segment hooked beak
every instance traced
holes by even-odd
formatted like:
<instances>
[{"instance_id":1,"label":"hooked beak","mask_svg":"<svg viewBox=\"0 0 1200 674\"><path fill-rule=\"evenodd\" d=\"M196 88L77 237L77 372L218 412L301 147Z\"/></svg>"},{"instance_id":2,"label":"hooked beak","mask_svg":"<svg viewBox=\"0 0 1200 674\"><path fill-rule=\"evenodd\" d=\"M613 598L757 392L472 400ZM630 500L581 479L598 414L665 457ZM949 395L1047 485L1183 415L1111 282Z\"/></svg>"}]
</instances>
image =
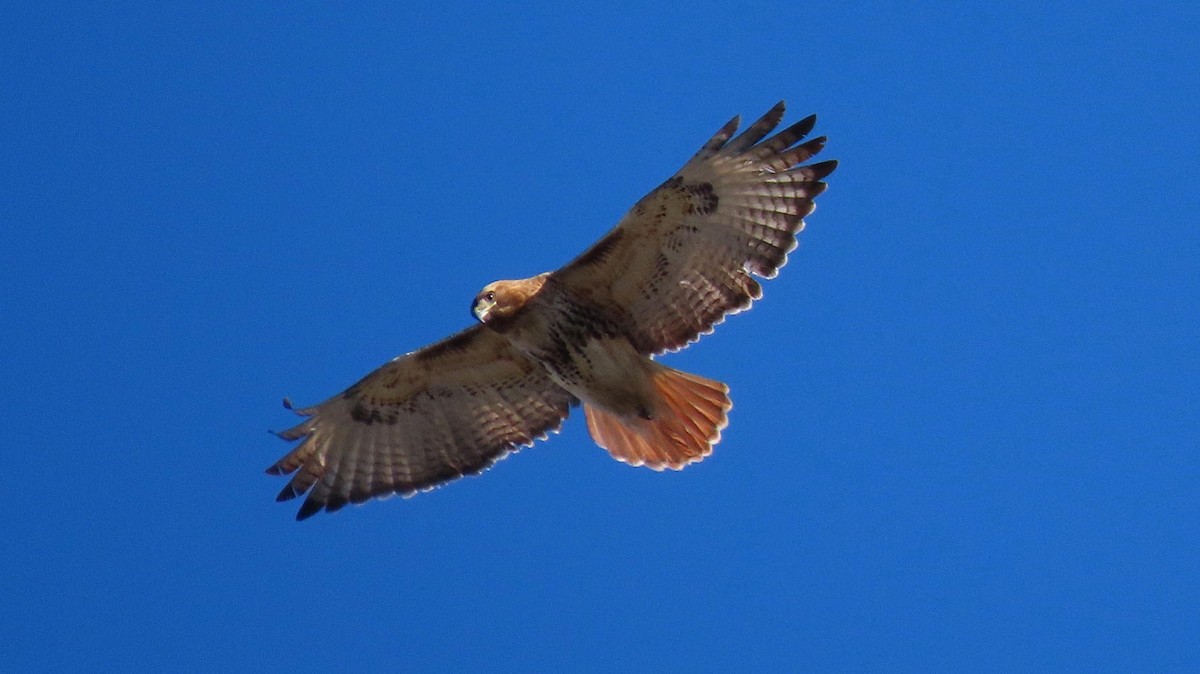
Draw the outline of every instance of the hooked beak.
<instances>
[{"instance_id":1,"label":"hooked beak","mask_svg":"<svg viewBox=\"0 0 1200 674\"><path fill-rule=\"evenodd\" d=\"M489 313L495 305L495 300L489 301L485 297L481 296L476 298L472 306L472 314L482 323L487 323Z\"/></svg>"}]
</instances>

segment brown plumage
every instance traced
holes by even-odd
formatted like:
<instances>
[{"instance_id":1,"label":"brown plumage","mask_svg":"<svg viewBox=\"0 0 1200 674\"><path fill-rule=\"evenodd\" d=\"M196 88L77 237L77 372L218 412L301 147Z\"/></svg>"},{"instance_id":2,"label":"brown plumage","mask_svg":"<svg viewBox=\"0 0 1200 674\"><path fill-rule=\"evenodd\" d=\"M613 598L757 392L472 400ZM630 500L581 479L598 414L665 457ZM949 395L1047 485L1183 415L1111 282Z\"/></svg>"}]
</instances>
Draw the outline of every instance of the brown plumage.
<instances>
[{"instance_id":1,"label":"brown plumage","mask_svg":"<svg viewBox=\"0 0 1200 674\"><path fill-rule=\"evenodd\" d=\"M531 278L491 283L476 296L471 309L481 323L443 341L394 359L339 395L319 405L296 411L307 418L279 436L303 442L267 470L273 474L294 474L278 500L308 495L297 518L394 493L409 495L463 475L479 473L504 455L559 428L572 405L582 403L593 440L621 462L658 469L681 468L710 454L726 424L731 403L726 385L658 364L651 356L683 347L762 296L756 277L772 278L784 264L836 161L801 165L822 149L824 137L798 144L815 125L811 116L764 140L783 119L782 102L734 139L738 118L729 122L676 174L640 200L611 232L567 266Z\"/></svg>"}]
</instances>

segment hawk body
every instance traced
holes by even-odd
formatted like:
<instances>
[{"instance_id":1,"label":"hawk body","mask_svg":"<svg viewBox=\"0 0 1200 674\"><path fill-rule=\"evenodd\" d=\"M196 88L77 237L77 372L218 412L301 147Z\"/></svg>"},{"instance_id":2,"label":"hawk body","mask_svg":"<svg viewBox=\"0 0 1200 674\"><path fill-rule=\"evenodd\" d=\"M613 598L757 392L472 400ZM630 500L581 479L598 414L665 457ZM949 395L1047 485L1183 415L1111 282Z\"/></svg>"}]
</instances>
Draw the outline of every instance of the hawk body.
<instances>
[{"instance_id":1,"label":"hawk body","mask_svg":"<svg viewBox=\"0 0 1200 674\"><path fill-rule=\"evenodd\" d=\"M476 297L471 309L480 323L443 341L394 359L326 403L296 411L306 419L279 436L302 442L267 472L294 475L278 498L284 500L308 494L297 518L394 493L407 495L484 469L511 451L557 430L573 405L582 403L592 438L620 461L655 468L681 468L710 454L731 409L726 385L660 365L651 356L683 347L707 333L727 315L746 309L763 294L755 277L772 278L783 265L835 161L803 165L825 145L822 137L799 144L816 120L811 116L766 139L783 117L782 102L736 138L737 118L724 126L681 170L639 201L612 231L565 267L527 279L490 283Z\"/></svg>"}]
</instances>

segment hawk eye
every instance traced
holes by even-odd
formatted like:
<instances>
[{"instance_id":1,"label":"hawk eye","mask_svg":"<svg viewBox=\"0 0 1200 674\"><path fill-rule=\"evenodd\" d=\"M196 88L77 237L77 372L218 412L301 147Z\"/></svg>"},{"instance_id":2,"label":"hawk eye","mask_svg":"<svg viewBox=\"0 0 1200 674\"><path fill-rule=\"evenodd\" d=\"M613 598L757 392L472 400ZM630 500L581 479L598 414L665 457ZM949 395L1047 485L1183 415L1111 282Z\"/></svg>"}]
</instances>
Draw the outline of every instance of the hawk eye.
<instances>
[{"instance_id":1,"label":"hawk eye","mask_svg":"<svg viewBox=\"0 0 1200 674\"><path fill-rule=\"evenodd\" d=\"M484 297L485 300L489 302L493 302L495 298L495 293L493 292L488 292Z\"/></svg>"}]
</instances>

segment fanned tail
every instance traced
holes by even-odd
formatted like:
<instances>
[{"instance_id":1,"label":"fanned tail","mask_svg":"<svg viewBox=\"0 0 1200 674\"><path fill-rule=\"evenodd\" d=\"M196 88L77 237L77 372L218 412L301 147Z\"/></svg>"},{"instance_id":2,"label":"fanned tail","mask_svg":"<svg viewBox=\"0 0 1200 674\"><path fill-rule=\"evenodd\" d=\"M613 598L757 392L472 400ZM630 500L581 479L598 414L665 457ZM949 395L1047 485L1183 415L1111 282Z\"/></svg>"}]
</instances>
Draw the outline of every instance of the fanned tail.
<instances>
[{"instance_id":1,"label":"fanned tail","mask_svg":"<svg viewBox=\"0 0 1200 674\"><path fill-rule=\"evenodd\" d=\"M636 466L646 466L656 470L669 468L678 470L709 455L727 423L727 415L732 406L725 384L659 365L652 378L653 387L659 399L654 419L626 419L589 404L584 405L589 431L594 441L618 460Z\"/></svg>"}]
</instances>

